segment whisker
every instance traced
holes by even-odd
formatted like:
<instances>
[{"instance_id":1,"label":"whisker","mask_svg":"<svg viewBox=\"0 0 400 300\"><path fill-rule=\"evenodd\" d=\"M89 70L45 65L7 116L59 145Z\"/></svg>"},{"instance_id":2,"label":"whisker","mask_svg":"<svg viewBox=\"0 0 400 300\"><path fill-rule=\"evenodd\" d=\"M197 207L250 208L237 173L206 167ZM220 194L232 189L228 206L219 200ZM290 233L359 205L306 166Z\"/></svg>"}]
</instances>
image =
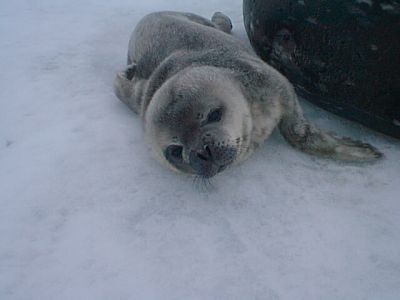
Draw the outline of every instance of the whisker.
<instances>
[{"instance_id":1,"label":"whisker","mask_svg":"<svg viewBox=\"0 0 400 300\"><path fill-rule=\"evenodd\" d=\"M193 180L193 184L195 189L200 192L202 192L202 188L203 184L202 180L202 176L198 175L196 175Z\"/></svg>"},{"instance_id":2,"label":"whisker","mask_svg":"<svg viewBox=\"0 0 400 300\"><path fill-rule=\"evenodd\" d=\"M204 187L206 192L209 192L215 189L214 185L213 185L211 180L213 179L204 177L203 179Z\"/></svg>"}]
</instances>

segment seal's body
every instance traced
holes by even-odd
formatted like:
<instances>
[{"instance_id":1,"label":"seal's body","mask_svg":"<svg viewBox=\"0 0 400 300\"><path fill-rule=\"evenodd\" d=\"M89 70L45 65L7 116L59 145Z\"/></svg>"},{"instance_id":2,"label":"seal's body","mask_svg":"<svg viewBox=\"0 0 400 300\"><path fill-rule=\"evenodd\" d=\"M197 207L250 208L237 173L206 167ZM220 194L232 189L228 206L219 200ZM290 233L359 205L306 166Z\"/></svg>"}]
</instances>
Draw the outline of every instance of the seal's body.
<instances>
[{"instance_id":1,"label":"seal's body","mask_svg":"<svg viewBox=\"0 0 400 300\"><path fill-rule=\"evenodd\" d=\"M229 165L247 158L259 145L267 139L275 127L279 126L280 131L290 144L306 152L335 159L351 161L370 161L382 155L372 146L346 138L335 137L321 131L305 119L292 86L284 76L260 59L245 45L229 34L232 27L229 18L218 12L209 20L193 14L173 12L160 12L150 14L141 20L135 29L129 42L128 59L128 68L117 74L114 84L115 94L126 104L143 118L146 137L160 161L175 170L205 177L212 177Z\"/></svg>"},{"instance_id":2,"label":"seal's body","mask_svg":"<svg viewBox=\"0 0 400 300\"><path fill-rule=\"evenodd\" d=\"M244 25L253 49L261 58L281 72L294 85L297 94L317 105L340 116L353 120L373 129L400 139L400 1L376 0L314 0L310 1L288 0L243 0L243 9Z\"/></svg>"}]
</instances>

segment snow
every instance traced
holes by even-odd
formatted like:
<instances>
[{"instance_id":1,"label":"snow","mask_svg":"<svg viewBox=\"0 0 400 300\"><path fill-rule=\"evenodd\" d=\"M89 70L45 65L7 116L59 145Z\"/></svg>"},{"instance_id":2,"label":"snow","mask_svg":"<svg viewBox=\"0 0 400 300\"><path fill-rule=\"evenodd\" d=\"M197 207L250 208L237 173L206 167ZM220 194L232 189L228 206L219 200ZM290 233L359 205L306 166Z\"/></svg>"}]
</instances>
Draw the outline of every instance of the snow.
<instances>
[{"instance_id":1,"label":"snow","mask_svg":"<svg viewBox=\"0 0 400 300\"><path fill-rule=\"evenodd\" d=\"M234 22L234 34L245 40L240 0L108 1L103 0L33 1L14 0L0 2L0 299L343 299L400 299L400 142L336 117L303 102L308 117L325 129L372 143L385 153L385 159L375 164L359 165L344 164L315 158L299 152L287 145L277 132L245 163L228 170L213 180L214 189L203 191L195 187L190 178L172 173L153 159L144 143L140 120L115 98L112 91L112 82L115 72L124 66L129 35L136 23L146 13L157 10L184 10L210 17L214 11L224 11Z\"/></svg>"}]
</instances>

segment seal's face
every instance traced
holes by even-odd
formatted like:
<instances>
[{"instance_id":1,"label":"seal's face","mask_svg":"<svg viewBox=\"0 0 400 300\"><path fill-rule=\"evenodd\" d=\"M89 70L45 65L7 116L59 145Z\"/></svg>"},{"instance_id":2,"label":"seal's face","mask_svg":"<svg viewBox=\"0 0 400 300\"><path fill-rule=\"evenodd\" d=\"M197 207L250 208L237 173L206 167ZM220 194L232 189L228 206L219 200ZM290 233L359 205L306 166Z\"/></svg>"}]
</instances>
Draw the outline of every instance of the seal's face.
<instances>
[{"instance_id":1,"label":"seal's face","mask_svg":"<svg viewBox=\"0 0 400 300\"><path fill-rule=\"evenodd\" d=\"M247 104L238 87L230 80L212 72L208 66L191 70L172 78L164 84L154 96L145 113L145 134L157 156L161 161L173 169L184 173L193 174L208 178L213 176L241 158L248 148L249 137L251 128L251 118Z\"/></svg>"}]
</instances>

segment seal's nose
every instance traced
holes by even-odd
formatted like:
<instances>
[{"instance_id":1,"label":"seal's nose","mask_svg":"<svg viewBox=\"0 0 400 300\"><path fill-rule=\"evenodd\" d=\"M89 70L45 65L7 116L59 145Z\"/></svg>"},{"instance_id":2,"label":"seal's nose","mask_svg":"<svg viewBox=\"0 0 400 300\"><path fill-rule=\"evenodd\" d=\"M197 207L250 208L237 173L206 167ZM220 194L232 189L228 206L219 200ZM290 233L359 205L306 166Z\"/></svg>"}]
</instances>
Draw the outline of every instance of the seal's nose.
<instances>
[{"instance_id":1,"label":"seal's nose","mask_svg":"<svg viewBox=\"0 0 400 300\"><path fill-rule=\"evenodd\" d=\"M190 165L194 169L197 174L207 177L211 177L215 175L218 171L218 166L215 160L216 158L213 152L213 146L206 144L200 149L190 151L189 158Z\"/></svg>"},{"instance_id":2,"label":"seal's nose","mask_svg":"<svg viewBox=\"0 0 400 300\"><path fill-rule=\"evenodd\" d=\"M190 151L189 158L190 163L195 170L201 170L206 169L213 165L215 162L215 155L213 154L212 145L205 145L200 149L198 149Z\"/></svg>"},{"instance_id":3,"label":"seal's nose","mask_svg":"<svg viewBox=\"0 0 400 300\"><path fill-rule=\"evenodd\" d=\"M211 177L225 169L228 165L234 161L237 152L235 148L219 144L211 143L206 143L202 145L202 148L190 151L189 158L189 162L191 166L197 174L207 177Z\"/></svg>"},{"instance_id":4,"label":"seal's nose","mask_svg":"<svg viewBox=\"0 0 400 300\"><path fill-rule=\"evenodd\" d=\"M196 155L198 159L199 159L205 162L213 162L214 158L214 157L212 153L211 147L209 145L205 145L202 150L197 151Z\"/></svg>"}]
</instances>

